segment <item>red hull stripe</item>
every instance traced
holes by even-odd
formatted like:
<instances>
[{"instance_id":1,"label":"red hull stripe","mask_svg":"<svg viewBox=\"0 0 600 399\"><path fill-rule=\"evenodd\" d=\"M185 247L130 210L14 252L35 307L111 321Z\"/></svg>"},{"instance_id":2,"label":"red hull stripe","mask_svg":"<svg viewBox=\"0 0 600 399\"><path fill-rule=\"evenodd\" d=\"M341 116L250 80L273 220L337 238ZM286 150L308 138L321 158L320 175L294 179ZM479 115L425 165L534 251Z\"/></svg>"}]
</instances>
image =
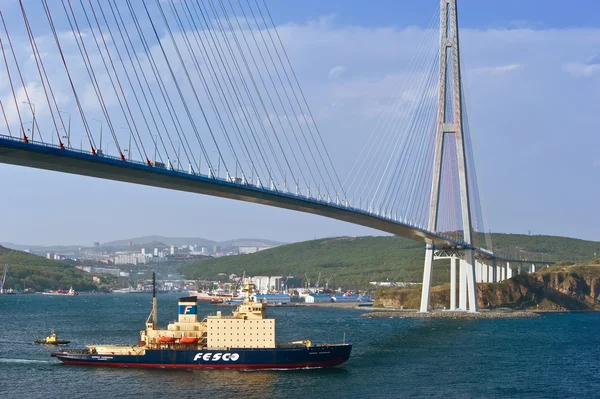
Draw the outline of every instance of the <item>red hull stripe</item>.
<instances>
[{"instance_id":1,"label":"red hull stripe","mask_svg":"<svg viewBox=\"0 0 600 399\"><path fill-rule=\"evenodd\" d=\"M166 368L173 369L177 368L184 369L198 368L209 369L289 369L316 368L333 367L343 363L343 360L335 360L323 362L311 363L287 364L200 364L162 364L140 363L126 363L104 362L73 361L64 359L66 360L62 360L65 364L74 365L96 366L113 367L142 368Z\"/></svg>"}]
</instances>

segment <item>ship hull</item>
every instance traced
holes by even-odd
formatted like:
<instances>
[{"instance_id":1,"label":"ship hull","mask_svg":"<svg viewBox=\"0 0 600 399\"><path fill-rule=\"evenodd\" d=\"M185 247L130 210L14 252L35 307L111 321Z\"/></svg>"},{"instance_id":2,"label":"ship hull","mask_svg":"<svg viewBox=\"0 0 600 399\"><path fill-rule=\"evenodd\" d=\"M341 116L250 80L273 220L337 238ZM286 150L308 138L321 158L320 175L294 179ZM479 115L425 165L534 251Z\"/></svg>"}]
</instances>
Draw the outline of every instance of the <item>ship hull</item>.
<instances>
[{"instance_id":1,"label":"ship hull","mask_svg":"<svg viewBox=\"0 0 600 399\"><path fill-rule=\"evenodd\" d=\"M87 366L121 367L142 368L179 368L190 369L194 368L211 369L290 369L334 367L348 361L352 346L348 344L336 345L295 348L253 349L244 348L225 350L174 350L166 349L146 350L143 355L124 355L80 353L82 351L63 351L52 354L65 364Z\"/></svg>"}]
</instances>

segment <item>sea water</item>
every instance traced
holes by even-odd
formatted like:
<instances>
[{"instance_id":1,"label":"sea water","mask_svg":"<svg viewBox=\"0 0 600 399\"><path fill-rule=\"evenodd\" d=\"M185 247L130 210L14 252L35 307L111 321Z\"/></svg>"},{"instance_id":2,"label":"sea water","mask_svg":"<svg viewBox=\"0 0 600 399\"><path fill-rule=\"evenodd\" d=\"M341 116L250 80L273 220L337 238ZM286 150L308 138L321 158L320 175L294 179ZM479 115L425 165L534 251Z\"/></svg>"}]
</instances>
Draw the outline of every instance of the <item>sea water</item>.
<instances>
[{"instance_id":1,"label":"sea water","mask_svg":"<svg viewBox=\"0 0 600 399\"><path fill-rule=\"evenodd\" d=\"M135 344L151 309L151 296L146 294L114 294L108 295L51 296L37 295L0 295L0 398L239 398L400 398L407 397L446 398L458 397L489 398L585 398L600 397L600 313L545 313L538 319L471 320L425 319L369 319L360 317L366 310L313 307L269 307L269 316L277 319L277 340L311 339L315 343L340 343L345 338L354 345L350 360L344 365L331 369L272 371L129 369L81 367L64 365L49 355L54 348L34 344L33 340L45 337L53 328L60 338L71 340L70 348L82 347L87 344ZM159 294L158 325L163 327L176 318L177 294ZM225 313L233 309L200 302L199 317L221 310Z\"/></svg>"}]
</instances>

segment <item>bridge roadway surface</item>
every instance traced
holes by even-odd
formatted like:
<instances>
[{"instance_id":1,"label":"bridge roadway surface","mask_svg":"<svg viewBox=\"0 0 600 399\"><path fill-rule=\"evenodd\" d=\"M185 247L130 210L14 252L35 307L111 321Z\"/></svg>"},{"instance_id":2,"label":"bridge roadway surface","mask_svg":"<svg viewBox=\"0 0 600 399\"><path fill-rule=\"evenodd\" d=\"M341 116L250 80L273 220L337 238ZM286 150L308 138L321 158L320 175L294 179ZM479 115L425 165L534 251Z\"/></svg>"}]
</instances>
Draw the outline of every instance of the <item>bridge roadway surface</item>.
<instances>
[{"instance_id":1,"label":"bridge roadway surface","mask_svg":"<svg viewBox=\"0 0 600 399\"><path fill-rule=\"evenodd\" d=\"M353 207L281 191L268 189L247 183L239 183L220 178L215 178L173 169L151 166L139 161L124 161L116 157L105 155L93 155L89 152L75 149L61 149L57 146L45 143L33 142L25 143L23 139L0 135L0 163L36 168L112 180L220 197L278 207L322 216L372 228L440 248L454 248L463 249L467 247L465 243L458 242L448 237ZM491 258L496 257L485 249L474 248L480 257Z\"/></svg>"}]
</instances>

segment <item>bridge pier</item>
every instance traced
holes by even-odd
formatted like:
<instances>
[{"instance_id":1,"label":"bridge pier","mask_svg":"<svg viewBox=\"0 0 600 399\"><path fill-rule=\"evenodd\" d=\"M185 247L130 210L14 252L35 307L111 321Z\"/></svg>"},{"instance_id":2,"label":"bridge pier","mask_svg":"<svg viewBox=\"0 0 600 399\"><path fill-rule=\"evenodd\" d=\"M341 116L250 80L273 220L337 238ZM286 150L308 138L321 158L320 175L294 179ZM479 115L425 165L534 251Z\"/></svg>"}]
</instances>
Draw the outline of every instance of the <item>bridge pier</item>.
<instances>
[{"instance_id":1,"label":"bridge pier","mask_svg":"<svg viewBox=\"0 0 600 399\"><path fill-rule=\"evenodd\" d=\"M465 311L467 310L467 283L466 264L465 260L461 258L459 262L459 309Z\"/></svg>"},{"instance_id":2,"label":"bridge pier","mask_svg":"<svg viewBox=\"0 0 600 399\"><path fill-rule=\"evenodd\" d=\"M468 311L472 313L476 313L478 311L477 296L475 276L475 262L474 251L471 249L465 251L464 259L466 272L467 293L469 305Z\"/></svg>"},{"instance_id":3,"label":"bridge pier","mask_svg":"<svg viewBox=\"0 0 600 399\"><path fill-rule=\"evenodd\" d=\"M428 245L427 244L425 256L424 269L421 300L420 312L424 313L428 312L429 306L432 272L434 251L432 246Z\"/></svg>"},{"instance_id":4,"label":"bridge pier","mask_svg":"<svg viewBox=\"0 0 600 399\"><path fill-rule=\"evenodd\" d=\"M513 278L512 277L512 272L513 272L510 266L510 262L508 262L506 263L507 267L507 277L506 275L507 279Z\"/></svg>"},{"instance_id":5,"label":"bridge pier","mask_svg":"<svg viewBox=\"0 0 600 399\"><path fill-rule=\"evenodd\" d=\"M449 259L451 260L450 277L450 305L449 310L451 311L455 311L456 309L456 266L457 260L456 256L453 256Z\"/></svg>"},{"instance_id":6,"label":"bridge pier","mask_svg":"<svg viewBox=\"0 0 600 399\"><path fill-rule=\"evenodd\" d=\"M482 262L482 266L483 280L484 283L489 283L489 269L487 265L487 262Z\"/></svg>"},{"instance_id":7,"label":"bridge pier","mask_svg":"<svg viewBox=\"0 0 600 399\"><path fill-rule=\"evenodd\" d=\"M537 272L536 271L536 267L535 264L532 263L531 266L530 272L533 273Z\"/></svg>"},{"instance_id":8,"label":"bridge pier","mask_svg":"<svg viewBox=\"0 0 600 399\"><path fill-rule=\"evenodd\" d=\"M488 270L487 269L488 277L488 282L490 283L494 283L494 268L493 264L494 262L492 259L492 262L487 264L486 266Z\"/></svg>"},{"instance_id":9,"label":"bridge pier","mask_svg":"<svg viewBox=\"0 0 600 399\"><path fill-rule=\"evenodd\" d=\"M495 265L495 276L496 282L500 282L501 280L501 267L500 265L496 260Z\"/></svg>"},{"instance_id":10,"label":"bridge pier","mask_svg":"<svg viewBox=\"0 0 600 399\"><path fill-rule=\"evenodd\" d=\"M522 272L522 263L519 263L518 270L518 274L521 274Z\"/></svg>"}]
</instances>

